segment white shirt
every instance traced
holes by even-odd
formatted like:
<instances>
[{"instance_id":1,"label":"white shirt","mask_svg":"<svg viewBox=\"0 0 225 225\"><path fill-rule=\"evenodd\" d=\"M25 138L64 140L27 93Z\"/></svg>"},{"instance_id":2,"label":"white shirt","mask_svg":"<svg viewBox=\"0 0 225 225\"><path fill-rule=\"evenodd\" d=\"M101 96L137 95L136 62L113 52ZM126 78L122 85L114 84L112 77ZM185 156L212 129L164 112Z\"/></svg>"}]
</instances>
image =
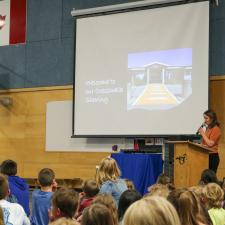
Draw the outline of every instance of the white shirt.
<instances>
[{"instance_id":1,"label":"white shirt","mask_svg":"<svg viewBox=\"0 0 225 225\"><path fill-rule=\"evenodd\" d=\"M4 216L4 221L6 225L30 225L30 222L27 216L26 215L24 210L22 206L16 203L11 203L5 200L0 200L0 207L2 208Z\"/></svg>"}]
</instances>

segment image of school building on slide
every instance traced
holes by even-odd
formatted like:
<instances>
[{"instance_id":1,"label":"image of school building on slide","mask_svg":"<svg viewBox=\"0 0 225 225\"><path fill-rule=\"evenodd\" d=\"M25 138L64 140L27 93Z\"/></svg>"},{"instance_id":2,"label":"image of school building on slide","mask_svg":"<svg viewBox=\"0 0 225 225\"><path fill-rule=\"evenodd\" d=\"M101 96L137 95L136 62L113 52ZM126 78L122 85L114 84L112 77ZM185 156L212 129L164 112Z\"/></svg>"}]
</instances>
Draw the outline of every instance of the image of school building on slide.
<instances>
[{"instance_id":1,"label":"image of school building on slide","mask_svg":"<svg viewBox=\"0 0 225 225\"><path fill-rule=\"evenodd\" d=\"M128 68L128 79L129 79L127 87L127 110L136 109L159 110L167 110L176 107L189 97L192 93L192 66L189 59L190 59L191 54L184 54L186 53L190 53L190 49L182 49L182 51L178 50L171 50L148 54L150 57L146 57L147 54L143 53L140 58L138 54L131 58L131 64L136 65L141 63L142 60L145 64L147 59L148 58L151 63L135 67ZM159 61L151 62L151 57L158 59ZM132 60L135 60L135 63L132 63ZM182 59L176 57L183 57Z\"/></svg>"}]
</instances>

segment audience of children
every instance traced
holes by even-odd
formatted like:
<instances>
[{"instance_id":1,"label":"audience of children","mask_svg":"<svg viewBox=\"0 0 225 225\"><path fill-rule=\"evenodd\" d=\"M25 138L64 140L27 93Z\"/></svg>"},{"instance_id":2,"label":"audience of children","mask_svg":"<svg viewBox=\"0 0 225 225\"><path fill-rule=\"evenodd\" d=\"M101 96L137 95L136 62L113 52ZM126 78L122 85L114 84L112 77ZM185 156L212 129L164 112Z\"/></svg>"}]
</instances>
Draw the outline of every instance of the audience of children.
<instances>
[{"instance_id":1,"label":"audience of children","mask_svg":"<svg viewBox=\"0 0 225 225\"><path fill-rule=\"evenodd\" d=\"M100 193L104 193L112 195L112 196L118 206L120 196L124 191L128 189L126 184L124 180L119 178L121 174L121 173L116 162L113 158L109 157L107 157L102 160L97 171L96 178L97 183L100 188Z\"/></svg>"},{"instance_id":2,"label":"audience of children","mask_svg":"<svg viewBox=\"0 0 225 225\"><path fill-rule=\"evenodd\" d=\"M40 186L40 189L37 189L33 191L32 196L32 207L31 224L34 225L48 225L49 221L48 212L51 206L51 198L53 193L53 189L57 188L57 184L55 180L55 176L54 171L48 168L44 168L39 172L38 177L38 182Z\"/></svg>"},{"instance_id":3,"label":"audience of children","mask_svg":"<svg viewBox=\"0 0 225 225\"><path fill-rule=\"evenodd\" d=\"M12 203L5 200L5 199L9 193L9 188L8 181L6 176L2 174L0 174L0 207L2 208L3 212L4 220L4 224L9 225L30 225L30 221L25 212L23 208L20 204L16 203Z\"/></svg>"},{"instance_id":4,"label":"audience of children","mask_svg":"<svg viewBox=\"0 0 225 225\"><path fill-rule=\"evenodd\" d=\"M15 199L12 199L14 195L16 197L17 201L23 208L28 216L30 215L29 202L29 187L27 183L23 179L18 176L16 176L17 172L17 164L15 161L11 160L6 160L2 162L1 167L1 173L6 175L8 176L8 180L10 192L12 195L10 199L13 200L10 202L15 202Z\"/></svg>"},{"instance_id":5,"label":"audience of children","mask_svg":"<svg viewBox=\"0 0 225 225\"><path fill-rule=\"evenodd\" d=\"M188 188L175 188L169 177L164 174L160 174L155 184L149 187L149 193L143 197L134 188L132 181L120 179L120 171L115 160L109 157L101 161L99 168L96 175L96 180L92 179L84 181L82 189L84 191L79 194L75 191L67 188L61 188L54 192L57 187L54 173L51 169L47 168L42 169L38 175L38 182L40 185L40 189L34 190L32 194L32 212L30 220L32 225L116 225L120 224L127 225L205 225L225 225L224 194L224 190L218 185L219 183L215 173L209 169L202 172L200 185ZM6 200L10 193L8 181L12 183L12 190L15 190L14 186L18 185L18 180L26 187L26 183L20 178L16 176L17 170L17 166L15 162L11 160L7 160L2 163L1 171L8 175L8 179L5 175L0 174L0 225L6 224L19 225L28 225L30 222L22 206L16 203L12 203ZM18 202L27 198L26 191L19 194ZM19 191L14 191L16 198Z\"/></svg>"}]
</instances>

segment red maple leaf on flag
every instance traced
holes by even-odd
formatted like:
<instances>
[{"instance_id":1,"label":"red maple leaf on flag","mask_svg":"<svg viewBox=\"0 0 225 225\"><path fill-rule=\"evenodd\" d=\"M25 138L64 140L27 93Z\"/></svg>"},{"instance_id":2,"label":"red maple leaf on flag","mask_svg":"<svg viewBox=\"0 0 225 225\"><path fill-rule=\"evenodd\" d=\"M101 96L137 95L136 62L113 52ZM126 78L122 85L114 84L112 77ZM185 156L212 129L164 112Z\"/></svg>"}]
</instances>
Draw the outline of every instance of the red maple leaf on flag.
<instances>
[{"instance_id":1,"label":"red maple leaf on flag","mask_svg":"<svg viewBox=\"0 0 225 225\"><path fill-rule=\"evenodd\" d=\"M6 15L2 16L1 14L0 17L0 30L4 27L5 23Z\"/></svg>"}]
</instances>

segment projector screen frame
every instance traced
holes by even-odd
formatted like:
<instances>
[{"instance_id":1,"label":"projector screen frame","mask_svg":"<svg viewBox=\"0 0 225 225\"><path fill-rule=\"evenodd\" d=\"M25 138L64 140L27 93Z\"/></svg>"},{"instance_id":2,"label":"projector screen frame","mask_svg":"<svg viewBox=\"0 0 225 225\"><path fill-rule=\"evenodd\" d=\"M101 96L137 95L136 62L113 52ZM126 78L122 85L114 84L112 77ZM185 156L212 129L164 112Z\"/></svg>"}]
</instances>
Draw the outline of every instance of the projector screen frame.
<instances>
[{"instance_id":1,"label":"projector screen frame","mask_svg":"<svg viewBox=\"0 0 225 225\"><path fill-rule=\"evenodd\" d=\"M110 5L108 11L107 9L107 5L106 7L102 7L92 8L93 12L85 10L78 10L80 11L78 15L76 15L75 11L77 10L73 9L71 12L72 16L74 19L74 56L73 61L74 59L73 76L73 98L72 96L73 101L73 105L72 110L73 108L72 117L72 133L71 138L127 138L165 138L184 137L187 141L189 136L191 140L194 136L197 136L194 134L171 134L149 135L142 135L138 134L126 135L123 134L111 135L95 134L97 135L80 135L74 134L75 128L74 129L75 119L75 106L76 104L75 99L76 73L75 75L76 67L76 43L77 23L77 19L84 18L100 16L115 14L123 13L128 12L144 10L158 8L174 6L200 2L209 2L210 5L210 0L174 0L171 2L163 2L140 6L137 4L136 6L131 4L131 6L130 7L126 6L130 4L131 3L124 4L118 4L118 6L120 5L124 5L124 8L117 9L117 8L113 9ZM209 79L209 73L208 76L208 109L209 107L209 98L210 94ZM209 57L208 58L208 72L209 70ZM208 54L209 56L209 51L208 50ZM100 10L103 9L103 11ZM143 2L145 1L140 1ZM96 11L97 8L97 13Z\"/></svg>"}]
</instances>

